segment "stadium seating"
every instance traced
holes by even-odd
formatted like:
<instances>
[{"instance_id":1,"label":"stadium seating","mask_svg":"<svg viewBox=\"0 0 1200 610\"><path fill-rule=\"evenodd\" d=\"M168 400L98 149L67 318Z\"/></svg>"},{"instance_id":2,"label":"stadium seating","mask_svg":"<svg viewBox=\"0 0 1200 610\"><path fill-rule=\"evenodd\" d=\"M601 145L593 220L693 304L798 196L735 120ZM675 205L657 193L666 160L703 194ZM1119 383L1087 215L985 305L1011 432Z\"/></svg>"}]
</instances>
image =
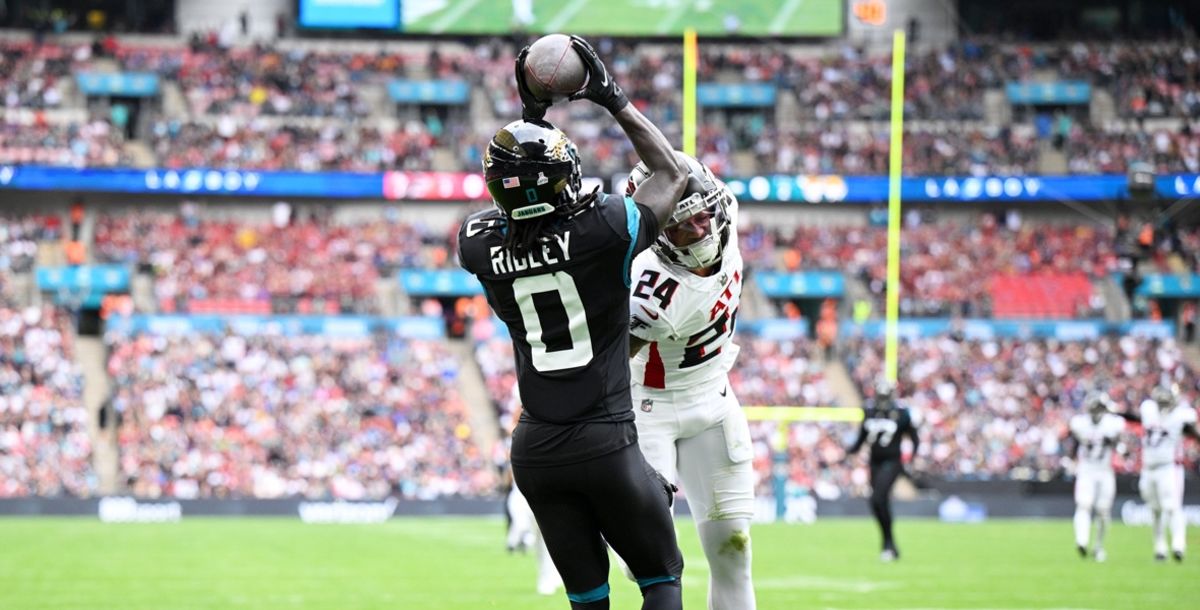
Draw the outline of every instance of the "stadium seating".
<instances>
[{"instance_id":1,"label":"stadium seating","mask_svg":"<svg viewBox=\"0 0 1200 610\"><path fill-rule=\"evenodd\" d=\"M31 496L91 496L97 491L98 479L92 464L92 441L87 429L87 415L82 403L83 376L73 359L73 320L62 311L49 306L18 309L0 305L0 498Z\"/></svg>"},{"instance_id":2,"label":"stadium seating","mask_svg":"<svg viewBox=\"0 0 1200 610\"><path fill-rule=\"evenodd\" d=\"M824 371L824 358L813 341L773 341L739 335L738 343L741 348L737 365L730 375L730 385L742 406L800 405L813 406L836 406L836 399ZM826 498L852 488L849 470L837 468L838 456L836 450L847 427L843 424L805 423L788 424L787 478L790 483L811 490L821 487L818 492ZM750 426L754 449L754 466L758 476L757 491L760 496L772 495L773 446L780 432L778 423L751 421Z\"/></svg>"},{"instance_id":3,"label":"stadium seating","mask_svg":"<svg viewBox=\"0 0 1200 610\"><path fill-rule=\"evenodd\" d=\"M106 120L94 120L89 122L59 124L37 123L31 124L7 121L0 124L0 164L30 164L77 167L102 167L127 166L132 163L123 148L124 137Z\"/></svg>"},{"instance_id":4,"label":"stadium seating","mask_svg":"<svg viewBox=\"0 0 1200 610\"><path fill-rule=\"evenodd\" d=\"M1022 276L1008 275L994 275L989 286L993 317L998 318L1070 318L1086 314L1090 309L1089 302L1094 292L1093 286L1084 274L1031 274Z\"/></svg>"},{"instance_id":5,"label":"stadium seating","mask_svg":"<svg viewBox=\"0 0 1200 610\"><path fill-rule=\"evenodd\" d=\"M500 429L507 432L513 424L512 414L519 405L519 398L516 388L516 374L511 341L503 338L485 337L475 343L475 359L483 375L488 395L496 412Z\"/></svg>"},{"instance_id":6,"label":"stadium seating","mask_svg":"<svg viewBox=\"0 0 1200 610\"><path fill-rule=\"evenodd\" d=\"M1048 480L1060 472L1064 456L1060 440L1065 436L1068 419L1079 410L1086 392L1102 388L1111 394L1119 410L1135 409L1149 394L1149 390L1165 380L1178 382L1186 391L1185 401L1195 400L1197 373L1184 362L1180 347L1174 340L1151 340L1131 336L1103 337L1095 341L1023 340L1016 339L972 340L950 335L901 342L899 358L900 396L922 418L925 442L914 464L917 471L952 478L985 479L1006 478ZM868 387L882 374L883 344L875 341L853 340L843 346L851 376L863 387ZM1136 472L1136 455L1118 459L1120 471ZM1193 446L1187 460L1193 464L1199 455Z\"/></svg>"},{"instance_id":7,"label":"stadium seating","mask_svg":"<svg viewBox=\"0 0 1200 610\"><path fill-rule=\"evenodd\" d=\"M224 49L200 38L189 45L144 46L116 42L111 52L121 70L155 73L182 92L188 115L160 116L136 137L150 145L156 165L354 171L449 169L476 171L487 138L520 105L510 78L512 49L496 42L445 49L367 52L359 48L317 50L261 45ZM1072 174L1122 173L1134 159L1151 163L1160 171L1200 171L1200 144L1190 123L1200 116L1194 51L1186 47L1080 43L1036 46L967 40L943 49L923 51L908 58L905 173L916 175L1024 175L1041 172L1041 141L1054 141ZM701 81L771 84L794 102L778 104L758 120L698 130L700 156L720 173L745 173L751 166L736 162L736 153L749 153L758 172L865 174L887 173L888 57L845 48L814 54L763 45L707 50L701 63ZM984 93L1034 79L1086 82L1112 96L1119 119L1153 119L1155 123L1092 123L1061 114L1047 131L1030 118L998 123L985 113ZM94 65L92 47L6 42L0 49L8 77L6 107L33 110L64 107L61 81ZM614 44L612 52L623 58L612 66L633 101L672 137L679 136L680 55L672 46ZM12 132L0 141L0 161L97 166L129 165L116 131L95 120L63 123L38 138L51 142L31 146ZM383 88L393 78L462 80L485 93L487 120L449 121L436 112L400 116L371 105L362 93L365 87ZM581 120L601 117L597 110L577 103L566 110L552 109L551 119L572 118L572 135L587 153L588 170L604 177L627 169L635 159L619 131ZM349 122L354 128L332 122L297 125L295 118ZM398 128L381 128L383 117L402 119ZM451 167L435 159L443 149ZM706 122L727 120L716 112Z\"/></svg>"},{"instance_id":8,"label":"stadium seating","mask_svg":"<svg viewBox=\"0 0 1200 610\"><path fill-rule=\"evenodd\" d=\"M980 316L1069 318L1095 316L1104 305L1089 278L1103 277L1116 268L1115 237L1108 229L1083 226L1022 225L1012 229L999 225L992 216L982 216L974 222L945 221L906 226L901 232L902 254L900 310L902 316ZM802 226L782 233L776 230L771 242L791 249L775 257L787 269L834 269L860 277L876 299L876 311L882 311L886 277L886 232L883 227L839 226ZM1053 277L1070 277L1069 285L1063 291L1047 286ZM764 227L754 227L751 233L771 233Z\"/></svg>"},{"instance_id":9,"label":"stadium seating","mask_svg":"<svg viewBox=\"0 0 1200 610\"><path fill-rule=\"evenodd\" d=\"M130 337L113 333L107 339L110 349L109 372L118 387L112 401L119 420L120 473L124 483L137 497L212 498L305 498L380 499L391 496L412 499L490 495L498 483L489 459L474 445L456 384L460 366L442 343L378 335L361 339L320 336L250 336L192 333L180 335L138 334Z\"/></svg>"},{"instance_id":10,"label":"stadium seating","mask_svg":"<svg viewBox=\"0 0 1200 610\"><path fill-rule=\"evenodd\" d=\"M448 265L446 237L422 226L396 222L340 224L318 218L286 219L282 223L203 220L197 213L186 211L177 214L142 212L106 214L99 219L96 234L96 256L102 261L137 265L152 273L159 311L189 311L195 313L260 313L264 312L333 313L377 313L375 281L401 267L433 268Z\"/></svg>"},{"instance_id":11,"label":"stadium seating","mask_svg":"<svg viewBox=\"0 0 1200 610\"><path fill-rule=\"evenodd\" d=\"M412 46L400 51L356 44L238 46L232 49L202 39L89 45L0 42L0 89L5 93L0 135L0 163L116 168L137 163L173 168L374 172L396 169L476 171L493 129L518 113L519 101L511 82L512 48L505 42ZM348 498L480 496L495 492L492 448L476 448L465 436L457 366L443 344L382 337L347 340L328 336L246 337L193 333L108 336L114 405L120 416L120 488L145 497L323 497ZM1070 44L1032 45L968 40L947 48L916 51L907 65L905 172L910 175L1028 175L1045 173L1046 157L1061 153L1067 174L1123 173L1137 160L1161 172L1200 172L1200 63L1187 45ZM321 212L263 222L264 214L218 213L187 203L175 211L128 205L96 212L93 259L130 266L152 278L153 310L186 314L378 314L376 283L402 270L455 267L452 232L398 221L389 211L364 221L336 222ZM915 463L924 472L945 477L1041 479L1062 471L1062 429L1087 387L1107 386L1131 408L1161 379L1177 380L1193 391L1196 381L1175 344L1131 337L1105 338L1089 344L1032 339L983 341L954 335L908 341L902 347L902 392L925 419L931 439ZM1139 243L1136 223L1109 227L946 215L912 213L902 233L901 315L908 317L1096 318L1105 308L1101 287L1131 249L1144 256L1143 269L1174 273L1198 269L1200 231L1155 228L1151 243ZM780 96L755 117L702 108L698 155L720 174L886 174L889 56L850 48L794 49L740 44L703 51L701 82L772 84ZM96 488L67 314L53 308L25 308L10 297L11 274L34 271L40 243L63 237L53 215L6 220L0 230L0 381L5 384L0 439L0 495L91 494ZM743 255L752 270L839 270L861 281L880 313L885 286L886 231L880 226L842 225L822 219L810 225L750 224L741 228ZM811 341L773 341L746 335L732 384L743 405L837 405L822 354ZM864 492L866 470L842 459L853 425L796 422L788 427L787 480L824 498ZM608 41L614 72L633 100L676 142L680 136L680 57L675 47ZM1013 117L988 111L988 95L1029 80L1085 81L1114 100L1113 120L1094 123L1077 114L1056 117L1051 130L1013 103ZM71 82L77 73L114 64L120 71L157 73L183 104L152 104L127 137L104 100L81 101ZM586 175L617 176L637 161L633 148L602 111L584 103L550 109L581 147ZM468 120L375 99L394 78L463 80L472 88ZM476 360L502 427L515 403L511 344L491 336L482 319L472 329ZM863 389L880 373L882 348L877 342L844 337L836 348ZM775 423L753 424L760 492L769 492ZM451 309L432 297L420 306L433 315ZM846 213L839 218L857 224L863 215Z\"/></svg>"}]
</instances>

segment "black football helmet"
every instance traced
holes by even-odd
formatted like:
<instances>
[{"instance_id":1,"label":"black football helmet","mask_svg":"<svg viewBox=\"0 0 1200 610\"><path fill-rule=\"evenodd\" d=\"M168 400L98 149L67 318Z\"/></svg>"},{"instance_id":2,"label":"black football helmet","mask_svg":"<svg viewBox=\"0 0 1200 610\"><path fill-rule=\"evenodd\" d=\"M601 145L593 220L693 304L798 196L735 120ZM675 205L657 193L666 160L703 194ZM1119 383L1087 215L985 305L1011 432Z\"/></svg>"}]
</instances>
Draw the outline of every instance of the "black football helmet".
<instances>
[{"instance_id":1,"label":"black football helmet","mask_svg":"<svg viewBox=\"0 0 1200 610\"><path fill-rule=\"evenodd\" d=\"M1107 393L1100 391L1095 391L1087 395L1084 400L1084 407L1097 423L1105 414L1113 411L1110 398Z\"/></svg>"},{"instance_id":2,"label":"black football helmet","mask_svg":"<svg viewBox=\"0 0 1200 610\"><path fill-rule=\"evenodd\" d=\"M651 248L666 262L687 269L701 269L718 263L729 240L731 226L729 210L733 197L727 186L717 178L709 168L695 158L680 151L675 151L676 156L688 168L688 180L680 200L667 223ZM666 230L704 212L710 213L709 230L705 237L691 244L677 245L667 237ZM632 196L638 187L651 175L644 162L639 162L631 172L626 187L626 196Z\"/></svg>"},{"instance_id":3,"label":"black football helmet","mask_svg":"<svg viewBox=\"0 0 1200 610\"><path fill-rule=\"evenodd\" d=\"M483 158L483 168L486 185L495 205L511 220L518 221L539 217L561 210L568 210L580 200L582 174L576 145L560 130L543 120L519 120L508 124L496 133L489 144Z\"/></svg>"},{"instance_id":4,"label":"black football helmet","mask_svg":"<svg viewBox=\"0 0 1200 610\"><path fill-rule=\"evenodd\" d=\"M874 396L874 408L883 409L895 407L896 384L886 379L879 379L875 385Z\"/></svg>"}]
</instances>

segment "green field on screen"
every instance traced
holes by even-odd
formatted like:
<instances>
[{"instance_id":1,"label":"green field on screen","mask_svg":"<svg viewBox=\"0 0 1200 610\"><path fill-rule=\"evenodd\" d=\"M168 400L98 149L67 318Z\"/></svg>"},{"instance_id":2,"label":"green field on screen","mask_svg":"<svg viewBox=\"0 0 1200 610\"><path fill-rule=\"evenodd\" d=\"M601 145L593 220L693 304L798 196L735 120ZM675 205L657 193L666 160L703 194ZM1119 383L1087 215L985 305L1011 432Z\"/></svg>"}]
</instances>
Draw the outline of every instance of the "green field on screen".
<instances>
[{"instance_id":1,"label":"green field on screen","mask_svg":"<svg viewBox=\"0 0 1200 610\"><path fill-rule=\"evenodd\" d=\"M736 18L738 34L823 37L841 35L843 28L844 0L554 0L533 0L534 23L529 28L532 32L628 35L677 35L688 27L695 28L702 36L727 34L727 19ZM508 0L403 0L404 30L416 33L508 33L513 27L513 5Z\"/></svg>"}]
</instances>

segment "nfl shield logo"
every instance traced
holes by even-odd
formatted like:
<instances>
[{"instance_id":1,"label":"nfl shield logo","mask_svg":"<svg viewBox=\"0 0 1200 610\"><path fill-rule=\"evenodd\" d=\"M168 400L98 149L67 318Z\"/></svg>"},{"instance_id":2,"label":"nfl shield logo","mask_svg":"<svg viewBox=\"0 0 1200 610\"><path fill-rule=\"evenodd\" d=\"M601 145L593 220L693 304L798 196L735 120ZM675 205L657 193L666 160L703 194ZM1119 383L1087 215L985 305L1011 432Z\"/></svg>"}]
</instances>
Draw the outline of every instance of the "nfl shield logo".
<instances>
[{"instance_id":1,"label":"nfl shield logo","mask_svg":"<svg viewBox=\"0 0 1200 610\"><path fill-rule=\"evenodd\" d=\"M653 399L643 399L641 402L641 407L640 407L643 412L648 412L652 411L653 405Z\"/></svg>"}]
</instances>

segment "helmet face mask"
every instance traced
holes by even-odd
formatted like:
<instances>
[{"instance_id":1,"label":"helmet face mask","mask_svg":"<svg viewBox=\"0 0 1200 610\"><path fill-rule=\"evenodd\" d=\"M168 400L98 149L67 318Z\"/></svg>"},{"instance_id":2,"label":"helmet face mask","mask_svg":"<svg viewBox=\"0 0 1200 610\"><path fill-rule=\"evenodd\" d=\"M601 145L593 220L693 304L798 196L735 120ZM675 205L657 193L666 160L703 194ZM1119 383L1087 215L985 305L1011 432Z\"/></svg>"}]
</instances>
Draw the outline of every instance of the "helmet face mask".
<instances>
[{"instance_id":1,"label":"helmet face mask","mask_svg":"<svg viewBox=\"0 0 1200 610\"><path fill-rule=\"evenodd\" d=\"M1151 393L1151 397L1158 405L1161 411L1170 411L1176 404L1177 388L1173 387L1169 388L1160 386L1155 388Z\"/></svg>"},{"instance_id":2,"label":"helmet face mask","mask_svg":"<svg viewBox=\"0 0 1200 610\"><path fill-rule=\"evenodd\" d=\"M651 247L664 262L689 270L705 269L720 262L731 231L729 209L733 196L726 186L718 180L710 170L696 159L677 151L676 155L689 170L688 182L683 195L663 229ZM643 163L639 163L631 173L626 190L626 196L632 196L640 184L650 176Z\"/></svg>"},{"instance_id":3,"label":"helmet face mask","mask_svg":"<svg viewBox=\"0 0 1200 610\"><path fill-rule=\"evenodd\" d=\"M547 121L513 121L497 132L487 147L483 161L484 178L495 205L509 218L515 221L532 219L572 207L580 198L582 175L577 149L567 136Z\"/></svg>"},{"instance_id":4,"label":"helmet face mask","mask_svg":"<svg viewBox=\"0 0 1200 610\"><path fill-rule=\"evenodd\" d=\"M653 246L657 254L672 263L690 270L706 268L719 262L728 239L729 219L725 187L721 185L716 189L705 194L695 193L680 202L667 225Z\"/></svg>"},{"instance_id":5,"label":"helmet face mask","mask_svg":"<svg viewBox=\"0 0 1200 610\"><path fill-rule=\"evenodd\" d=\"M896 390L894 383L885 379L881 379L875 384L873 401L875 408L889 409L895 406L894 397Z\"/></svg>"}]
</instances>

